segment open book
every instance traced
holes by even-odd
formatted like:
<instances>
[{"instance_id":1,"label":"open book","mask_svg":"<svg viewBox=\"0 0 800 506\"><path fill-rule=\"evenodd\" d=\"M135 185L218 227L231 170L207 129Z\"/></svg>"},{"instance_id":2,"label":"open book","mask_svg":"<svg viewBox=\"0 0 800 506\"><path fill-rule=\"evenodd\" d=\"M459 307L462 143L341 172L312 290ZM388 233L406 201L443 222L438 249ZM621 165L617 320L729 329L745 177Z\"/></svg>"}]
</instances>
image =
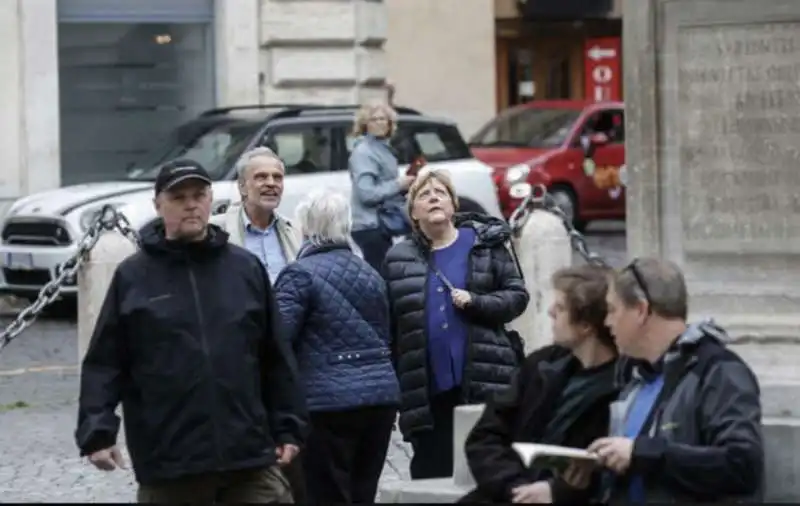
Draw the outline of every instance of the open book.
<instances>
[{"instance_id":1,"label":"open book","mask_svg":"<svg viewBox=\"0 0 800 506\"><path fill-rule=\"evenodd\" d=\"M569 465L571 461L576 460L595 462L598 457L594 454L582 449L551 445L528 443L513 443L512 447L519 455L525 465L529 467L534 465L538 468L548 468L558 473L563 472Z\"/></svg>"}]
</instances>

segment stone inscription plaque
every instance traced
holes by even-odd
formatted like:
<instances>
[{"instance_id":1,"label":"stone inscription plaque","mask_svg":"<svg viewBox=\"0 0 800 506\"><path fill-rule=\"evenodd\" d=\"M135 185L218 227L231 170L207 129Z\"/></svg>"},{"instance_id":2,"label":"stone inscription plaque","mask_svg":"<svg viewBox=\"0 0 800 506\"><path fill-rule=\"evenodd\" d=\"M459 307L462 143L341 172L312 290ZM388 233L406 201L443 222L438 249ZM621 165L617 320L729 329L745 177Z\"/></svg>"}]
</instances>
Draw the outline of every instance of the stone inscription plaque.
<instances>
[{"instance_id":1,"label":"stone inscription plaque","mask_svg":"<svg viewBox=\"0 0 800 506\"><path fill-rule=\"evenodd\" d=\"M683 246L686 253L800 253L800 23L786 23L710 26L681 28L678 33L678 114L682 208Z\"/></svg>"}]
</instances>

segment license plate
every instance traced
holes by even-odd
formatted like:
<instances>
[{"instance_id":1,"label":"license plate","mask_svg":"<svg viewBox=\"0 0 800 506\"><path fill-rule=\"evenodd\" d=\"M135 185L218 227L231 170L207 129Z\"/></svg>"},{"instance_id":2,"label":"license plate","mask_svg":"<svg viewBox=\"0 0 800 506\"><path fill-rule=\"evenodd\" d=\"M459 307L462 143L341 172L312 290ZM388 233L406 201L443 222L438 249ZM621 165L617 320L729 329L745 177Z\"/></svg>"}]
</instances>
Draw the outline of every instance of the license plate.
<instances>
[{"instance_id":1,"label":"license plate","mask_svg":"<svg viewBox=\"0 0 800 506\"><path fill-rule=\"evenodd\" d=\"M6 253L5 266L10 269L15 270L31 270L34 268L33 261L33 255L30 253Z\"/></svg>"}]
</instances>

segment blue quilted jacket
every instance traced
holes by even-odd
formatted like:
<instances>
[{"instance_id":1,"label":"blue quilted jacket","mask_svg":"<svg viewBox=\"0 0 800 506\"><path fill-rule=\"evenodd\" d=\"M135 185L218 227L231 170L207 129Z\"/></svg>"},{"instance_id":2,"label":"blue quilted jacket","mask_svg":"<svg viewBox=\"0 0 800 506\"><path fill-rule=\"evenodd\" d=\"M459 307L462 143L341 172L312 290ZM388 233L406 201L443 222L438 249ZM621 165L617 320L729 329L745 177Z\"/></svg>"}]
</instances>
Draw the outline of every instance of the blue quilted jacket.
<instances>
[{"instance_id":1,"label":"blue quilted jacket","mask_svg":"<svg viewBox=\"0 0 800 506\"><path fill-rule=\"evenodd\" d=\"M275 290L287 336L296 352L301 374L304 380L309 411L332 411L364 406L399 405L399 384L391 361L390 342L390 321L387 290L383 278L362 259L358 257L345 244L328 244L321 246L303 246L296 261L286 266L276 280Z\"/></svg>"}]
</instances>

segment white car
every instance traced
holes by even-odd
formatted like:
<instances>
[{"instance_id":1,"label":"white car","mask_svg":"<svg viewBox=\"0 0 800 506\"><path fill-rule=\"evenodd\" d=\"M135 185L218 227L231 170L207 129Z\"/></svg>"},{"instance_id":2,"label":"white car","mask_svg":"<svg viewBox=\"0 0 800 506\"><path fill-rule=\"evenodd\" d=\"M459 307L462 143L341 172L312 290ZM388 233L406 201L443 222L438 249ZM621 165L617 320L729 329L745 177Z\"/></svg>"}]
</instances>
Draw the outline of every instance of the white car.
<instances>
[{"instance_id":1,"label":"white car","mask_svg":"<svg viewBox=\"0 0 800 506\"><path fill-rule=\"evenodd\" d=\"M10 208L2 224L0 239L0 292L33 299L43 286L57 275L59 266L77 252L77 244L89 225L104 205L110 204L124 214L136 230L155 217L153 205L153 181L160 165L174 158L189 158L200 162L214 179L214 213L224 212L229 204L239 200L235 179L234 164L245 150L261 145L270 146L284 160L287 170L283 199L279 211L291 218L299 201L311 188L326 187L349 193L350 189L347 160L352 143L349 135L355 106L254 106L211 110L177 129L168 141L128 171L128 178L122 181L82 184L39 193L19 199ZM447 169L451 173L463 210L483 212L502 219L491 167L474 159L455 125L446 121L428 118L408 108L398 108L399 127L393 143L405 168L412 158L423 155L431 166ZM75 279L62 289L62 296L68 297L76 295Z\"/></svg>"}]
</instances>

